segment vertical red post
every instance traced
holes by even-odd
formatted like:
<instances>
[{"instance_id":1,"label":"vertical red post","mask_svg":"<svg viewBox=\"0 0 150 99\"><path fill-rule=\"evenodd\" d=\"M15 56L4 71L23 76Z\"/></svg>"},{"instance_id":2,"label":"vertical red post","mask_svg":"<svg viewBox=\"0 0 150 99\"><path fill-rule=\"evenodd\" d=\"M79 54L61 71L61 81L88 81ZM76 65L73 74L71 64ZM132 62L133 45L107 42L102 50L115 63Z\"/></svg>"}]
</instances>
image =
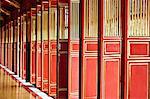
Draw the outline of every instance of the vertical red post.
<instances>
[{"instance_id":1,"label":"vertical red post","mask_svg":"<svg viewBox=\"0 0 150 99\"><path fill-rule=\"evenodd\" d=\"M98 0L98 8L99 6L98 11L98 61L99 59L98 64L98 91L97 89L98 94L97 98L100 99L102 98L102 89L101 82L102 84L101 75L101 70L103 69L101 69L103 65L102 64L103 60L102 62L103 58L103 54L102 56L103 52L103 40L104 26L104 0Z\"/></svg>"},{"instance_id":2,"label":"vertical red post","mask_svg":"<svg viewBox=\"0 0 150 99\"><path fill-rule=\"evenodd\" d=\"M129 4L129 0L121 0L121 18L122 32L122 46L121 50L122 48L121 65L121 97L122 99L126 99L127 97L127 41L128 27L129 24L128 23Z\"/></svg>"}]
</instances>

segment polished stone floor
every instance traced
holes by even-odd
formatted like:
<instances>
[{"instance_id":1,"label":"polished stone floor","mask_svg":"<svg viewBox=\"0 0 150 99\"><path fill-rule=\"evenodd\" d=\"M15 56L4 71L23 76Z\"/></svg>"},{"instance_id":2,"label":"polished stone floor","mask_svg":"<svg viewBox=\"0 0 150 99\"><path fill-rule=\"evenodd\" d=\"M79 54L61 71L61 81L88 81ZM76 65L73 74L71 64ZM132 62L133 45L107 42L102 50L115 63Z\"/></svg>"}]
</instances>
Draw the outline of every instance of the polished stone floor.
<instances>
[{"instance_id":1,"label":"polished stone floor","mask_svg":"<svg viewBox=\"0 0 150 99\"><path fill-rule=\"evenodd\" d=\"M1 69L0 70L0 99L35 99L35 97L21 86L18 84L20 83L18 83L14 80Z\"/></svg>"}]
</instances>

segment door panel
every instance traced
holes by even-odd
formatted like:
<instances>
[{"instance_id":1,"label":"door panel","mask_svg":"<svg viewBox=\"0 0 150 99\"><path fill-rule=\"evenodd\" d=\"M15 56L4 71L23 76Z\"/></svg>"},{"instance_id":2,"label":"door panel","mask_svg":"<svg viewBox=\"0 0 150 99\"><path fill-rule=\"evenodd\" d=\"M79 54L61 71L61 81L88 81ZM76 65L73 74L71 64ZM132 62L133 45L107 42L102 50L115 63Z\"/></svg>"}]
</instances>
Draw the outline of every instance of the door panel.
<instances>
[{"instance_id":1,"label":"door panel","mask_svg":"<svg viewBox=\"0 0 150 99\"><path fill-rule=\"evenodd\" d=\"M147 63L131 63L130 62L128 71L129 76L128 74L129 86L129 99L133 99L137 98L141 99L140 98L144 99L148 99L148 85L149 75L148 77L149 73L148 74L149 70L149 64Z\"/></svg>"},{"instance_id":2,"label":"door panel","mask_svg":"<svg viewBox=\"0 0 150 99\"><path fill-rule=\"evenodd\" d=\"M111 1L107 0L109 1L103 2L104 17L103 15L104 28L103 32L100 43L101 43L102 47L102 48L98 50L102 52L102 53L100 57L102 59L103 63L100 63L102 67L99 67L102 69L101 74L101 86L105 86L103 87L105 88L101 89L102 93L102 97L105 97L105 99L109 99L111 98L116 99L120 99L120 85L121 61L121 43L122 45L121 36L121 16L121 1L119 0L115 0ZM113 8L113 12L112 10Z\"/></svg>"},{"instance_id":3,"label":"door panel","mask_svg":"<svg viewBox=\"0 0 150 99\"><path fill-rule=\"evenodd\" d=\"M68 55L68 98L70 99L74 99L72 98L78 99L79 97L79 2L81 1L77 0L75 1L71 0L70 2L69 9L69 28L70 26L69 31L70 31L69 34L70 37L68 37L68 52L69 50Z\"/></svg>"},{"instance_id":4,"label":"door panel","mask_svg":"<svg viewBox=\"0 0 150 99\"><path fill-rule=\"evenodd\" d=\"M52 96L56 97L56 85L57 87L56 80L56 74L57 58L57 40L56 42L57 38L56 40L57 36L57 10L56 5L54 1L50 1L49 4L50 4L49 7L49 12L50 10L49 15L49 33L48 37L49 45L48 51L49 55L49 81L48 79L49 83L49 87L48 91L49 89L48 93L51 97Z\"/></svg>"},{"instance_id":5,"label":"door panel","mask_svg":"<svg viewBox=\"0 0 150 99\"><path fill-rule=\"evenodd\" d=\"M149 87L149 64L150 52L149 54L150 47L149 43L150 45L149 24L149 19L150 21L149 14L149 1L141 0L139 1L129 0L129 10L127 13L127 14L129 17L128 22L129 22L127 38L126 43L127 41L127 54L126 52L127 58L127 80L130 83L127 83L127 94L129 99L139 98L148 99ZM138 87L141 86L143 87ZM136 89L136 93L135 91Z\"/></svg>"},{"instance_id":6,"label":"door panel","mask_svg":"<svg viewBox=\"0 0 150 99\"><path fill-rule=\"evenodd\" d=\"M106 67L105 70L105 93L106 99L110 99L112 97L115 99L119 99L119 78L120 64L120 60L118 59L106 59L104 65Z\"/></svg>"},{"instance_id":7,"label":"door panel","mask_svg":"<svg viewBox=\"0 0 150 99\"><path fill-rule=\"evenodd\" d=\"M31 36L30 39L31 39L30 44L30 83L35 84L35 74L36 60L36 50L35 52L36 48L36 32L35 34L36 29L35 31L36 25L36 8L31 8L30 14L31 12L31 18L30 16L31 20L30 18L31 22L30 25L31 23L30 27L31 25L30 29L31 27L30 36Z\"/></svg>"},{"instance_id":8,"label":"door panel","mask_svg":"<svg viewBox=\"0 0 150 99\"><path fill-rule=\"evenodd\" d=\"M26 29L27 25L26 20L26 14L23 15L22 23L23 21L22 26L23 26L22 29L23 29L22 33L23 31L22 36L22 78L25 79L26 79L26 48L27 50L26 45Z\"/></svg>"},{"instance_id":9,"label":"door panel","mask_svg":"<svg viewBox=\"0 0 150 99\"><path fill-rule=\"evenodd\" d=\"M90 98L91 99L96 99L98 94L97 93L98 84L96 83L98 82L97 77L98 69L97 71L98 61L98 26L98 0L85 0L83 1L81 0L82 7L81 12L80 14L82 15L81 18L81 23L82 25L80 27L81 31L80 38L81 36L80 41L81 41L80 46L81 53L79 54L81 59L81 68L80 66L81 73L80 77L81 91L81 96L80 98L86 99Z\"/></svg>"},{"instance_id":10,"label":"door panel","mask_svg":"<svg viewBox=\"0 0 150 99\"><path fill-rule=\"evenodd\" d=\"M13 45L14 49L14 53L13 51L14 57L13 55L14 59L14 70L15 74L17 74L17 70L18 66L17 61L17 43L18 29L18 20L17 19L13 22L15 22L14 25L14 34L13 32L14 36L14 40L13 38L14 47Z\"/></svg>"},{"instance_id":11,"label":"door panel","mask_svg":"<svg viewBox=\"0 0 150 99\"><path fill-rule=\"evenodd\" d=\"M17 26L16 39L16 43L17 41L16 46L16 67L17 65L16 71L17 75L19 75L20 67L20 63L19 58L20 54L19 50L20 52L19 43L20 45L19 41L20 27L21 23L20 25L20 17L18 17L17 20Z\"/></svg>"},{"instance_id":12,"label":"door panel","mask_svg":"<svg viewBox=\"0 0 150 99\"><path fill-rule=\"evenodd\" d=\"M37 5L36 8L37 13L36 11L37 16L36 14L37 18L36 16L36 87L41 88L41 83L42 85L41 81L42 77L41 79L42 73L42 68L41 70L42 66L42 52L41 54L42 50L41 37L41 5Z\"/></svg>"},{"instance_id":13,"label":"door panel","mask_svg":"<svg viewBox=\"0 0 150 99\"><path fill-rule=\"evenodd\" d=\"M8 24L6 24L5 27L5 65L8 69Z\"/></svg>"},{"instance_id":14,"label":"door panel","mask_svg":"<svg viewBox=\"0 0 150 99\"><path fill-rule=\"evenodd\" d=\"M85 94L85 98L89 98L96 99L97 91L96 93L97 87L97 81L96 83L97 77L97 57L91 57L87 56L86 58L85 56L85 63L86 61L85 65L86 63L85 71L84 76L85 74L84 78L85 76L84 80L85 78L85 89L86 87Z\"/></svg>"},{"instance_id":15,"label":"door panel","mask_svg":"<svg viewBox=\"0 0 150 99\"><path fill-rule=\"evenodd\" d=\"M2 58L1 63L4 67L4 33L5 35L4 30L5 32L4 27L3 25L2 30L2 51L1 49L2 55L2 57L1 60Z\"/></svg>"},{"instance_id":16,"label":"door panel","mask_svg":"<svg viewBox=\"0 0 150 99\"><path fill-rule=\"evenodd\" d=\"M68 19L69 21L68 14L68 4L67 2L65 3L62 1L57 2L59 3L57 11L58 11L57 15L58 17L58 21L57 19L58 23L57 28L58 28L57 33L58 31L57 36L57 68L56 66L57 72L57 98L66 98L68 97L67 92L68 94Z\"/></svg>"},{"instance_id":17,"label":"door panel","mask_svg":"<svg viewBox=\"0 0 150 99\"><path fill-rule=\"evenodd\" d=\"M42 27L41 25L42 29L41 34L42 38L41 36L42 40L41 38L42 42L42 80L41 78L42 84L42 91L48 92L48 63L49 65L48 61L49 63L48 58L49 58L48 55L49 55L48 52L48 12L49 2L43 1L42 4L42 16L41 14L42 20L41 21Z\"/></svg>"}]
</instances>

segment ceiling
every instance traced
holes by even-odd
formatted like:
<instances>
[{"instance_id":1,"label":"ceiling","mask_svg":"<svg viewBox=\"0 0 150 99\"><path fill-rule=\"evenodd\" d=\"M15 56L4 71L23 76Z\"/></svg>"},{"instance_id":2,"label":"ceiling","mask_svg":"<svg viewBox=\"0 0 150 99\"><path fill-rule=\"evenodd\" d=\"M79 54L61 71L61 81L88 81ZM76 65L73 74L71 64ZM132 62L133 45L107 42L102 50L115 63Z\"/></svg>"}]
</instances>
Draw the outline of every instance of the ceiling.
<instances>
[{"instance_id":1,"label":"ceiling","mask_svg":"<svg viewBox=\"0 0 150 99\"><path fill-rule=\"evenodd\" d=\"M17 17L17 14L19 10L17 9L20 9L20 11L25 12L24 9L27 10L25 9L29 9L27 7L35 6L37 1L37 3L42 1L40 0L0 0L0 26L1 26L6 23L8 22L6 21L12 20L16 15Z\"/></svg>"},{"instance_id":2,"label":"ceiling","mask_svg":"<svg viewBox=\"0 0 150 99\"><path fill-rule=\"evenodd\" d=\"M8 21L11 17L11 13L15 11L17 9L19 9L21 4L22 4L23 0L0 0L0 27L7 19Z\"/></svg>"}]
</instances>

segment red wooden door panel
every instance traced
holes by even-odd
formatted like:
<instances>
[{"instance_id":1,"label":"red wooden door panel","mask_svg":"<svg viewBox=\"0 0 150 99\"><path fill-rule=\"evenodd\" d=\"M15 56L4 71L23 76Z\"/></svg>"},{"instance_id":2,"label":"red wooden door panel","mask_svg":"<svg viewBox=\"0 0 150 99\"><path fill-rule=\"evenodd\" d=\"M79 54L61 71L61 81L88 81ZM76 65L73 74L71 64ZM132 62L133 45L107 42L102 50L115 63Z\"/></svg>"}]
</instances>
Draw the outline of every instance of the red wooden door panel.
<instances>
[{"instance_id":1,"label":"red wooden door panel","mask_svg":"<svg viewBox=\"0 0 150 99\"><path fill-rule=\"evenodd\" d=\"M43 78L42 79L42 88L43 86L42 90L44 91L48 91L48 54L49 56L48 51L48 41L43 41L43 52L42 56L43 54L42 62L43 60L42 74Z\"/></svg>"},{"instance_id":2,"label":"red wooden door panel","mask_svg":"<svg viewBox=\"0 0 150 99\"><path fill-rule=\"evenodd\" d=\"M20 30L20 35L19 33L20 37L20 46L19 44L20 48L20 77L23 78L23 16L21 14L20 19L20 25L21 23Z\"/></svg>"},{"instance_id":3,"label":"red wooden door panel","mask_svg":"<svg viewBox=\"0 0 150 99\"><path fill-rule=\"evenodd\" d=\"M68 52L67 48L68 44L68 41L63 39L64 40L60 39L59 42L59 43L61 47L59 50L60 51L56 54L60 55L58 57L59 62L57 66L58 66L57 69L58 72L57 77L57 85L58 83L57 87L58 85L57 90L58 92L57 97L61 99L62 98L67 98L67 92L68 88L67 90L68 84L67 86L68 76L67 78L68 74L68 64L67 66L68 62L68 53L66 52Z\"/></svg>"},{"instance_id":4,"label":"red wooden door panel","mask_svg":"<svg viewBox=\"0 0 150 99\"><path fill-rule=\"evenodd\" d=\"M8 55L10 55L10 44L8 42ZM9 70L10 66L10 64L9 66L10 62L10 61L8 61L8 68ZM8 60L11 60L10 59L10 57L8 57Z\"/></svg>"},{"instance_id":5,"label":"red wooden door panel","mask_svg":"<svg viewBox=\"0 0 150 99\"><path fill-rule=\"evenodd\" d=\"M41 54L42 50L41 37L41 5L37 5L36 9L37 13L36 11L37 16L36 19L37 23L36 21L37 25L36 23L36 36L37 34L36 39L36 87L41 88L41 83L42 85L41 81L42 71L41 67L42 69L42 52Z\"/></svg>"},{"instance_id":6,"label":"red wooden door panel","mask_svg":"<svg viewBox=\"0 0 150 99\"><path fill-rule=\"evenodd\" d=\"M8 24L8 69L10 69L10 56L11 58L10 53L11 55L10 50L10 21Z\"/></svg>"},{"instance_id":7,"label":"red wooden door panel","mask_svg":"<svg viewBox=\"0 0 150 99\"><path fill-rule=\"evenodd\" d=\"M99 81L97 79L98 75L97 77L98 57L97 59L98 55L98 0L80 0L80 1L82 8L80 13L81 15L81 27L80 25L81 32L80 37L81 35L80 42L81 40L80 46L82 46L80 50L81 50L81 65L80 69L81 71L80 80L81 90L81 94L80 98L86 99L90 98L91 99L96 99L98 94L97 91L98 86L97 82Z\"/></svg>"},{"instance_id":8,"label":"red wooden door panel","mask_svg":"<svg viewBox=\"0 0 150 99\"><path fill-rule=\"evenodd\" d=\"M10 69L12 72L12 68L13 64L12 65L13 61L13 21L11 21L10 26Z\"/></svg>"},{"instance_id":9,"label":"red wooden door panel","mask_svg":"<svg viewBox=\"0 0 150 99\"><path fill-rule=\"evenodd\" d=\"M14 59L14 71L17 75L17 67L18 69L17 60L17 38L18 34L17 36L18 32L18 20L16 20L18 19L14 20L14 34L13 32L14 36L13 42L14 46L14 52L13 50L14 57L13 55Z\"/></svg>"},{"instance_id":10,"label":"red wooden door panel","mask_svg":"<svg viewBox=\"0 0 150 99\"><path fill-rule=\"evenodd\" d=\"M36 54L35 50L36 46L35 41L32 41L32 44L31 49L32 47L31 54L31 58L32 56L31 61L32 59L31 64L31 70L30 68L31 74L30 72L31 77L31 81L29 81L33 84L35 84L35 64L36 66L35 62L36 64L36 59L35 54Z\"/></svg>"},{"instance_id":11,"label":"red wooden door panel","mask_svg":"<svg viewBox=\"0 0 150 99\"><path fill-rule=\"evenodd\" d=\"M4 43L2 43L2 64L4 67Z\"/></svg>"},{"instance_id":12,"label":"red wooden door panel","mask_svg":"<svg viewBox=\"0 0 150 99\"><path fill-rule=\"evenodd\" d=\"M129 89L129 99L148 99L148 89L149 75L148 77L149 73L149 68L148 70L149 66L149 63L130 63L128 69L128 73Z\"/></svg>"},{"instance_id":13,"label":"red wooden door panel","mask_svg":"<svg viewBox=\"0 0 150 99\"><path fill-rule=\"evenodd\" d=\"M35 31L36 25L36 8L31 8L30 15L31 13L30 19L31 17L30 22L31 20L30 27L31 25L30 29L31 27L30 36L31 36L30 39L31 39L30 44L30 82L33 84L35 84L35 73L36 59L36 50L35 52L36 48L36 40L35 42L36 38L36 32L35 34L36 29Z\"/></svg>"},{"instance_id":14,"label":"red wooden door panel","mask_svg":"<svg viewBox=\"0 0 150 99\"><path fill-rule=\"evenodd\" d=\"M86 88L84 96L86 98L96 99L97 95L97 57L95 57L85 56L85 64L86 68L85 66L84 78L85 76L84 80L85 80L84 84L84 88Z\"/></svg>"},{"instance_id":15,"label":"red wooden door panel","mask_svg":"<svg viewBox=\"0 0 150 99\"><path fill-rule=\"evenodd\" d=\"M69 26L68 28L69 12L68 4L67 0L64 4L64 2L60 0L59 2L58 0L58 7L57 11L58 11L57 15L58 19L57 22L58 20L57 29L58 27L57 32L57 42L58 40L57 45L57 66L56 68L57 72L56 76L57 74L57 93L56 98L64 98L64 99L68 97L68 35L69 31L68 33Z\"/></svg>"},{"instance_id":16,"label":"red wooden door panel","mask_svg":"<svg viewBox=\"0 0 150 99\"><path fill-rule=\"evenodd\" d=\"M109 98L116 99L120 99L120 85L121 61L121 29L120 25L121 11L121 1L119 0L110 0L106 2L104 1L100 2L102 7L99 6L100 10L102 8L101 12L99 16L100 21L99 23L100 25L99 30L101 34L99 45L101 45L101 47L99 47L100 56L98 57L101 59L102 63L100 63L100 70L101 70L99 75L101 81L98 83L102 84L99 86L105 86L99 89L101 93L98 94L102 96L100 97L105 97L105 99L111 99ZM113 8L113 13L112 11ZM102 17L101 15L102 13ZM101 32L102 30L102 34Z\"/></svg>"},{"instance_id":17,"label":"red wooden door panel","mask_svg":"<svg viewBox=\"0 0 150 99\"><path fill-rule=\"evenodd\" d=\"M129 5L127 7L129 10L125 13L129 16L127 22L128 20L128 27L129 29L127 30L126 41L125 41L127 44L126 50L127 62L126 60L127 66L127 82L126 80L127 86L127 96L129 99L133 99L137 98L141 99L148 99L149 85L149 64L150 52L149 54L150 47L149 42L150 44L150 38L148 26L149 26L148 20L150 20L149 17L149 13L148 13L150 9L148 9L149 7L149 1L141 0L140 2L131 0L128 1ZM140 12L136 11L139 10ZM144 16L143 14L144 12ZM140 4L137 4L138 3ZM135 10L136 9L138 10ZM144 10L141 10L142 9ZM140 87L141 86L143 87Z\"/></svg>"},{"instance_id":18,"label":"red wooden door panel","mask_svg":"<svg viewBox=\"0 0 150 99\"><path fill-rule=\"evenodd\" d=\"M5 66L8 67L8 24L6 24L5 27Z\"/></svg>"},{"instance_id":19,"label":"red wooden door panel","mask_svg":"<svg viewBox=\"0 0 150 99\"><path fill-rule=\"evenodd\" d=\"M17 47L17 43L15 41L14 44L14 72L17 73L17 55L16 57L17 52L17 48L15 47Z\"/></svg>"},{"instance_id":20,"label":"red wooden door panel","mask_svg":"<svg viewBox=\"0 0 150 99\"><path fill-rule=\"evenodd\" d=\"M20 45L20 77L23 77L22 73L23 67L23 47L22 49L23 44L21 40ZM21 31L21 33L22 33L22 32Z\"/></svg>"},{"instance_id":21,"label":"red wooden door panel","mask_svg":"<svg viewBox=\"0 0 150 99\"><path fill-rule=\"evenodd\" d=\"M8 55L7 57L8 53L7 45L8 45L5 41L5 66L8 67L8 60L7 62Z\"/></svg>"},{"instance_id":22,"label":"red wooden door panel","mask_svg":"<svg viewBox=\"0 0 150 99\"><path fill-rule=\"evenodd\" d=\"M26 42L23 42L23 66L22 70L23 68L22 73L23 79L26 79Z\"/></svg>"},{"instance_id":23,"label":"red wooden door panel","mask_svg":"<svg viewBox=\"0 0 150 99\"><path fill-rule=\"evenodd\" d=\"M42 24L41 28L42 26L41 32L42 40L41 38L42 42L42 80L41 78L42 84L42 91L48 92L48 65L49 67L48 63L49 65L48 61L49 63L48 58L49 58L48 55L49 57L48 50L49 46L47 45L49 44L48 41L48 12L49 2L47 1L42 1L41 7L42 5L42 10L41 14L42 12L41 18L42 16L41 21L41 26Z\"/></svg>"},{"instance_id":24,"label":"red wooden door panel","mask_svg":"<svg viewBox=\"0 0 150 99\"><path fill-rule=\"evenodd\" d=\"M25 79L26 79L26 58L27 60L26 55L26 49L27 51L26 44L26 35L27 27L26 18L26 14L23 15L22 24L22 31L23 29L22 34L22 78Z\"/></svg>"},{"instance_id":25,"label":"red wooden door panel","mask_svg":"<svg viewBox=\"0 0 150 99\"><path fill-rule=\"evenodd\" d=\"M18 17L17 20L17 24L16 37L16 72L18 76L19 74L19 68L20 70L19 62L20 64L19 59L19 54L20 56L19 51L19 43L20 45L19 40L20 28L21 28L20 25L21 27L20 21L20 17Z\"/></svg>"},{"instance_id":26,"label":"red wooden door panel","mask_svg":"<svg viewBox=\"0 0 150 99\"><path fill-rule=\"evenodd\" d=\"M4 67L4 30L5 32L4 27L3 25L2 30L2 52L1 50L2 54L2 61L1 62Z\"/></svg>"},{"instance_id":27,"label":"red wooden door panel","mask_svg":"<svg viewBox=\"0 0 150 99\"><path fill-rule=\"evenodd\" d=\"M69 28L70 26L69 30L68 47L68 52L69 50L68 55L68 98L71 99L78 99L79 97L79 0L75 1L70 1L69 4Z\"/></svg>"},{"instance_id":28,"label":"red wooden door panel","mask_svg":"<svg viewBox=\"0 0 150 99\"><path fill-rule=\"evenodd\" d=\"M41 45L42 44L38 43L37 53L36 62L36 85L37 87L41 87L41 65L42 64L41 60L42 62L41 57Z\"/></svg>"},{"instance_id":29,"label":"red wooden door panel","mask_svg":"<svg viewBox=\"0 0 150 99\"><path fill-rule=\"evenodd\" d=\"M50 10L49 15L49 33L48 37L49 45L48 51L49 55L49 71L48 75L49 73L48 77L49 75L48 80L49 84L47 85L49 86L48 90L48 94L51 96L56 97L56 85L57 87L56 80L56 72L57 56L57 49L56 51L57 47L56 37L57 39L56 34L57 36L57 10L55 2L57 1L49 1L49 12Z\"/></svg>"},{"instance_id":30,"label":"red wooden door panel","mask_svg":"<svg viewBox=\"0 0 150 99\"><path fill-rule=\"evenodd\" d=\"M56 96L56 65L57 59L56 48L55 46L52 50L51 48L50 57L50 65L49 70L50 68L49 75L49 95L54 96ZM56 41L54 41L53 45L55 43L56 46ZM52 44L52 41L51 42ZM52 48L52 45L51 46Z\"/></svg>"},{"instance_id":31,"label":"red wooden door panel","mask_svg":"<svg viewBox=\"0 0 150 99\"><path fill-rule=\"evenodd\" d=\"M120 60L118 59L106 59L104 65L106 67L105 70L105 98L108 99L112 98L117 99L119 99L119 75L120 71L119 73L120 69Z\"/></svg>"}]
</instances>

